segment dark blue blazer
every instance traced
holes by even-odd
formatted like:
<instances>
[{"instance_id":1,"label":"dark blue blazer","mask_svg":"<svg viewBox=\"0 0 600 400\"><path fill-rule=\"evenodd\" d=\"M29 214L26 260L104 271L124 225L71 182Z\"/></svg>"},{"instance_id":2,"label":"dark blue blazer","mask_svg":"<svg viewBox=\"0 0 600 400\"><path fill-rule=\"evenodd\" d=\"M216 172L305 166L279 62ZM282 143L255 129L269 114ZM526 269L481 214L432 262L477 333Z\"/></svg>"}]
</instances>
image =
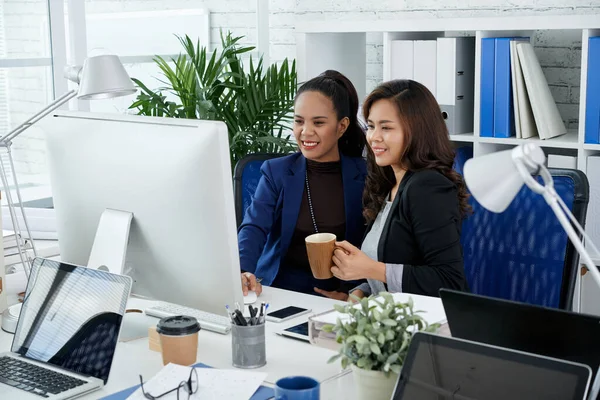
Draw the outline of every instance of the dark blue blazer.
<instances>
[{"instance_id":1,"label":"dark blue blazer","mask_svg":"<svg viewBox=\"0 0 600 400\"><path fill-rule=\"evenodd\" d=\"M306 158L299 152L288 156L268 160L263 163L261 169L261 177L251 203L246 212L238 233L241 269L250 272L263 279L262 284L270 286L278 273L281 262L287 253L296 225L305 186ZM359 247L366 227L362 214L362 195L367 171L364 159L356 157L348 157L341 154L341 162L346 220L346 240Z\"/></svg>"}]
</instances>

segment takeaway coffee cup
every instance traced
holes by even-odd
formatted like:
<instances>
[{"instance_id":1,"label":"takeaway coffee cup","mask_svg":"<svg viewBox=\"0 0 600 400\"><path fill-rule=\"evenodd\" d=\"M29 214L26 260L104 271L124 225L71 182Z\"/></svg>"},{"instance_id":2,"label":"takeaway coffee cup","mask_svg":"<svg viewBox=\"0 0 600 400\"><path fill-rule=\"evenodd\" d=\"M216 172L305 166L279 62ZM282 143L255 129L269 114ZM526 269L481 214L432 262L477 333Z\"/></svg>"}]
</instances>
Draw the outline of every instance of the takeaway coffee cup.
<instances>
[{"instance_id":1,"label":"takeaway coffee cup","mask_svg":"<svg viewBox=\"0 0 600 400\"><path fill-rule=\"evenodd\" d=\"M180 315L162 318L157 325L157 331L159 335L162 355L164 365L171 363L187 366L194 364L196 362L198 345L198 333L200 330L200 326L197 320L192 317Z\"/></svg>"},{"instance_id":2,"label":"takeaway coffee cup","mask_svg":"<svg viewBox=\"0 0 600 400\"><path fill-rule=\"evenodd\" d=\"M317 233L306 237L305 239L308 257L313 276L317 279L327 279L332 278L331 268L333 264L332 259L335 246L336 236L330 233Z\"/></svg>"}]
</instances>

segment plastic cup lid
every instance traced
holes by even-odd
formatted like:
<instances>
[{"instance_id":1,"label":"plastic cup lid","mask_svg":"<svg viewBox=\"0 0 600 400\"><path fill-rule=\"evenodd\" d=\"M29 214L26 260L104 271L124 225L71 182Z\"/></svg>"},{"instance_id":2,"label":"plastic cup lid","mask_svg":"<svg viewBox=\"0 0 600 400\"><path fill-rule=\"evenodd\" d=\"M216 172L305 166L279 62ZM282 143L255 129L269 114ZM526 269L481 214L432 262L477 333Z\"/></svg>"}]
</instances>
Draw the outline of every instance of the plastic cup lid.
<instances>
[{"instance_id":1,"label":"plastic cup lid","mask_svg":"<svg viewBox=\"0 0 600 400\"><path fill-rule=\"evenodd\" d=\"M182 336L196 333L196 332L200 331L200 326L196 318L183 315L178 316L174 316L162 318L158 323L156 328L158 333L161 334L175 336Z\"/></svg>"}]
</instances>

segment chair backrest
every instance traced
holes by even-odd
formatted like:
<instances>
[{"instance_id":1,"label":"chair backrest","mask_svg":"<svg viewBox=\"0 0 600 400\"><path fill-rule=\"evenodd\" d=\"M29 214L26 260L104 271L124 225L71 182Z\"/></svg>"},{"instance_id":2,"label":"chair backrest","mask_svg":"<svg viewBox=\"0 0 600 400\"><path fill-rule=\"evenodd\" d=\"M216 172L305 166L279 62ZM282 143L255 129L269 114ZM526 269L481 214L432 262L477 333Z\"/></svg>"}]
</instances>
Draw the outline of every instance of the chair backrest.
<instances>
[{"instance_id":1,"label":"chair backrest","mask_svg":"<svg viewBox=\"0 0 600 400\"><path fill-rule=\"evenodd\" d=\"M234 190L235 206L237 225L239 227L243 219L246 210L249 206L261 176L260 169L264 161L286 155L287 154L261 153L251 154L239 160L234 169Z\"/></svg>"},{"instance_id":2,"label":"chair backrest","mask_svg":"<svg viewBox=\"0 0 600 400\"><path fill-rule=\"evenodd\" d=\"M464 255L466 276L472 293L544 306L571 310L578 266L579 257L553 212L542 197L524 186L505 212L497 214L486 210L471 196L470 201L474 212L463 223L461 238ZM589 198L589 184L585 174L577 170L550 169L556 191L579 223L584 226Z\"/></svg>"}]
</instances>

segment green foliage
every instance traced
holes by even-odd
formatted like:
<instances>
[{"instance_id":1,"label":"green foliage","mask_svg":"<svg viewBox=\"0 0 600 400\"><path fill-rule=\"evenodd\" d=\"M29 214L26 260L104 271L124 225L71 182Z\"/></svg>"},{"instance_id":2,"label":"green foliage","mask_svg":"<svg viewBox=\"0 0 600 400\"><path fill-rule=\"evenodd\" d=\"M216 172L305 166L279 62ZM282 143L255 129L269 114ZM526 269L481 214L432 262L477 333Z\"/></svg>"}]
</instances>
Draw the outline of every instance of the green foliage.
<instances>
[{"instance_id":1,"label":"green foliage","mask_svg":"<svg viewBox=\"0 0 600 400\"><path fill-rule=\"evenodd\" d=\"M377 297L373 296L361 299L354 297L360 303L334 307L338 312L350 315L350 319L342 321L338 319L336 325L326 325L323 329L328 332L335 332L337 342L341 344L340 352L328 361L333 362L340 359L343 369L351 363L362 369L383 371L387 377L391 373L399 373L404 362L414 331L436 332L440 324L429 324L418 314L423 311L414 311L412 297L407 303L396 303L390 293L383 292Z\"/></svg>"},{"instance_id":2,"label":"green foliage","mask_svg":"<svg viewBox=\"0 0 600 400\"><path fill-rule=\"evenodd\" d=\"M152 90L139 80L132 78L141 91L129 109L136 109L139 115L223 121L228 129L232 167L247 154L264 152L275 153L288 153L296 150L296 146L284 132L289 131L293 117L293 100L296 93L297 79L295 60L290 64L286 58L280 65L263 66L262 55L256 63L250 56L248 72L244 68L241 57L255 48L239 45L240 37L233 37L230 32L221 36L222 48L210 54L206 47L201 47L199 41L195 43L187 36L178 38L185 52L169 62L157 55L154 60L161 70L163 87ZM168 101L165 92L174 95L178 101Z\"/></svg>"}]
</instances>

